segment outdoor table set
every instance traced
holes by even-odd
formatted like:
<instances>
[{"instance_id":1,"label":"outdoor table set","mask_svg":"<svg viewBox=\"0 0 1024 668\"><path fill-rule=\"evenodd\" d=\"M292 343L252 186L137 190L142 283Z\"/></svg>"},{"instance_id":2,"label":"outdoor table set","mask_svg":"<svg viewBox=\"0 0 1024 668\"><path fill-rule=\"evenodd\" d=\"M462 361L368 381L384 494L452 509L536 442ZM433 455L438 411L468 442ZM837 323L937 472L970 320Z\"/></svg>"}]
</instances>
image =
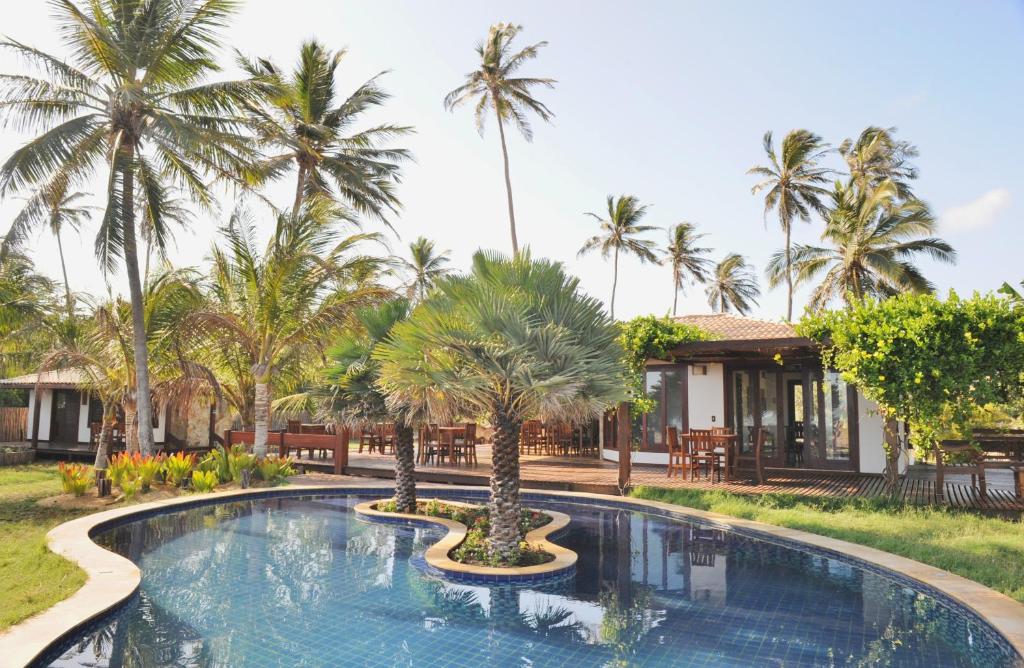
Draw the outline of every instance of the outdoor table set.
<instances>
[{"instance_id":1,"label":"outdoor table set","mask_svg":"<svg viewBox=\"0 0 1024 668\"><path fill-rule=\"evenodd\" d=\"M667 472L668 478L678 473L684 476L688 473L692 481L700 472L705 471L709 479L713 481L715 472L721 481L729 482L736 463L736 451L737 436L732 430L724 428L708 429L693 429L686 433L680 434L675 426L666 428L669 462Z\"/></svg>"}]
</instances>

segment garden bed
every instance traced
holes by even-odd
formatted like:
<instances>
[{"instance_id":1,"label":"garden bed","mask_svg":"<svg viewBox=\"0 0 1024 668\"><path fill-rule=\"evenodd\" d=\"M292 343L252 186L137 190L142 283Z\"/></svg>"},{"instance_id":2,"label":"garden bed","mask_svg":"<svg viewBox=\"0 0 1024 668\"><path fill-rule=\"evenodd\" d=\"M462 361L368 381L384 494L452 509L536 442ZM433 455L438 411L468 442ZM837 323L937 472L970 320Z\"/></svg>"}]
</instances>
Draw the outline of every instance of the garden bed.
<instances>
[{"instance_id":1,"label":"garden bed","mask_svg":"<svg viewBox=\"0 0 1024 668\"><path fill-rule=\"evenodd\" d=\"M537 548L524 540L521 544L517 560L512 563L503 563L490 556L487 544L490 529L489 512L487 506L476 506L444 502L435 499L418 501L416 515L445 518L460 523L466 527L465 539L449 553L449 557L457 563L480 566L501 567L522 567L543 564L554 560L554 555ZM534 530L550 524L553 518L544 512L523 508L521 512L520 525L520 533L525 536ZM374 507L377 511L397 513L395 501L378 502Z\"/></svg>"}]
</instances>

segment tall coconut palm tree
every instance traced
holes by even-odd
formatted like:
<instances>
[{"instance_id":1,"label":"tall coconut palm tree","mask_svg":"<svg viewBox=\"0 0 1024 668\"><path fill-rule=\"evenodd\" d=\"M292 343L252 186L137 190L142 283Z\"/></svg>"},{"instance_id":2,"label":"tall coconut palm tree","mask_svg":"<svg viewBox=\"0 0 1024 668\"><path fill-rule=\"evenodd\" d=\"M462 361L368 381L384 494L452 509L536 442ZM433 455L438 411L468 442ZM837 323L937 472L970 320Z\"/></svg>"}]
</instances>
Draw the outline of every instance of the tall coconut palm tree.
<instances>
[{"instance_id":1,"label":"tall coconut palm tree","mask_svg":"<svg viewBox=\"0 0 1024 668\"><path fill-rule=\"evenodd\" d=\"M149 365L144 336L143 286L139 270L136 225L137 197L143 200L157 223L156 238L163 244L167 235L164 203L172 187L182 186L197 204L211 204L210 177L242 174L253 153L252 142L241 137L232 110L257 87L251 82L207 81L207 77L218 70L212 54L221 42L219 32L237 8L236 0L102 0L79 5L69 0L51 1L58 33L70 52L70 57L51 55L15 40L0 41L0 47L20 56L44 75L10 74L0 76L0 96L6 121L20 130L39 134L19 149L0 168L0 195L56 182L76 184L99 172L108 183L106 208L95 246L104 269L112 272L119 257L124 259L132 308L135 364L143 452L152 453Z\"/></svg>"},{"instance_id":2,"label":"tall coconut palm tree","mask_svg":"<svg viewBox=\"0 0 1024 668\"><path fill-rule=\"evenodd\" d=\"M337 71L348 50L342 49L332 52L319 42L312 40L303 43L295 70L289 75L269 60L263 59L252 62L239 58L242 67L256 79L269 83L260 102L249 107L252 123L258 136L271 155L257 165L257 175L275 180L295 169L297 173L292 214L297 215L304 201L311 195L318 194L337 199L353 207L359 213L383 219L388 211L395 211L400 205L393 188L401 176L400 164L411 157L406 149L387 146L391 139L411 133L411 127L388 124L377 125L358 130L354 128L362 116L383 105L391 96L378 85L383 72L365 82L344 100L338 100L336 86Z\"/></svg>"},{"instance_id":3,"label":"tall coconut palm tree","mask_svg":"<svg viewBox=\"0 0 1024 668\"><path fill-rule=\"evenodd\" d=\"M647 206L641 204L634 195L622 195L617 200L611 195L607 195L607 218L592 212L585 213L599 222L601 232L587 240L578 252L577 257L582 256L598 248L603 259L613 256L613 281L610 304L610 314L613 321L618 277L619 253L636 255L643 262L657 263L658 259L654 251L655 245L653 241L638 236L659 228L638 224L647 213Z\"/></svg>"},{"instance_id":4,"label":"tall coconut palm tree","mask_svg":"<svg viewBox=\"0 0 1024 668\"><path fill-rule=\"evenodd\" d=\"M740 254L730 253L714 267L705 290L709 305L717 312L725 313L733 310L742 315L746 315L756 305L760 292L753 269Z\"/></svg>"},{"instance_id":5,"label":"tall coconut palm tree","mask_svg":"<svg viewBox=\"0 0 1024 668\"><path fill-rule=\"evenodd\" d=\"M895 188L899 200L915 199L909 182L918 179L918 170L910 161L919 155L918 150L912 143L895 138L896 127L884 128L869 125L855 139L847 138L838 146L838 151L845 161L852 181L862 190L870 190L889 180Z\"/></svg>"},{"instance_id":6,"label":"tall coconut palm tree","mask_svg":"<svg viewBox=\"0 0 1024 668\"><path fill-rule=\"evenodd\" d=\"M400 265L409 278L406 288L408 298L421 302L437 280L448 274L451 270L445 266L450 262L450 251L435 252L435 242L422 236L409 244L410 256L409 260L400 259Z\"/></svg>"},{"instance_id":7,"label":"tall coconut palm tree","mask_svg":"<svg viewBox=\"0 0 1024 668\"><path fill-rule=\"evenodd\" d=\"M753 195L765 189L764 206L765 221L774 208L785 236L787 302L787 321L792 320L793 302L793 283L790 257L792 224L796 218L808 223L812 210L824 214L825 207L821 199L829 193L820 185L827 182L830 170L817 166L828 147L819 136L807 130L799 129L788 133L781 144L781 154L777 155L774 147L772 133L767 131L763 138L763 147L769 161L768 166L756 166L748 170L748 174L756 175L764 179L752 188Z\"/></svg>"},{"instance_id":8,"label":"tall coconut palm tree","mask_svg":"<svg viewBox=\"0 0 1024 668\"><path fill-rule=\"evenodd\" d=\"M606 315L599 301L581 293L578 280L567 275L559 263L532 259L526 250L510 260L498 254L477 252L469 275L446 277L406 320L394 326L391 337L377 348L374 355L380 362L379 383L390 407L424 413L441 422L464 415L484 416L494 429L493 466L490 483L491 554L506 562L515 558L520 540L519 432L523 421L532 417L583 421L598 415L625 397L626 382L617 327Z\"/></svg>"},{"instance_id":9,"label":"tall coconut palm tree","mask_svg":"<svg viewBox=\"0 0 1024 668\"><path fill-rule=\"evenodd\" d=\"M227 250L213 248L210 299L206 307L193 313L183 326L192 327L197 335L210 335L228 358L224 363L243 366L235 371L249 375L245 382L253 387L254 453L265 456L271 415L271 381L281 369L311 355L322 355L322 346L349 320L356 308L378 301L387 291L361 280L365 275L365 266L380 261L353 253L362 242L379 239L376 234L359 234L338 238L336 211L320 199L303 208L299 215L279 214L272 236L262 251L255 243L252 218L246 209L238 208L222 232Z\"/></svg>"},{"instance_id":10,"label":"tall coconut palm tree","mask_svg":"<svg viewBox=\"0 0 1024 668\"><path fill-rule=\"evenodd\" d=\"M703 283L707 281L711 260L704 256L713 249L696 246L698 242L707 235L696 233L696 226L692 223L684 221L668 229L669 242L664 252L663 263L671 265L673 284L673 297L672 314L676 316L678 295L688 281Z\"/></svg>"},{"instance_id":11,"label":"tall coconut palm tree","mask_svg":"<svg viewBox=\"0 0 1024 668\"><path fill-rule=\"evenodd\" d=\"M133 348L133 321L130 304L119 297L93 306L85 327L63 341L45 356L42 369L75 368L86 374L88 390L95 392L103 404L105 429L101 439L109 440L109 423L118 405L124 412L126 449L134 452L140 449L140 415ZM212 373L193 359L182 345L181 323L202 301L197 278L191 270L166 269L153 275L144 292L145 337L151 353L154 405L159 406L201 390L208 391L217 386ZM102 467L106 463L97 454L97 463ZM152 433L152 422L147 428Z\"/></svg>"},{"instance_id":12,"label":"tall coconut palm tree","mask_svg":"<svg viewBox=\"0 0 1024 668\"><path fill-rule=\"evenodd\" d=\"M92 208L82 204L82 200L87 195L82 192L68 192L67 183L57 182L42 188L30 197L22 211L16 216L0 246L0 259L16 248L22 247L34 229L46 225L57 241L60 265L64 284L66 310L70 316L74 310L74 302L67 273L61 233L68 229L77 232L83 223L92 219Z\"/></svg>"},{"instance_id":13,"label":"tall coconut palm tree","mask_svg":"<svg viewBox=\"0 0 1024 668\"><path fill-rule=\"evenodd\" d=\"M55 285L50 279L38 273L29 257L18 250L12 250L0 258L0 374L23 373L34 367L40 353L45 351L49 341L47 336L40 336L40 330L45 327L51 314L56 310Z\"/></svg>"},{"instance_id":14,"label":"tall coconut palm tree","mask_svg":"<svg viewBox=\"0 0 1024 668\"><path fill-rule=\"evenodd\" d=\"M527 115L532 112L548 123L555 114L534 96L533 89L540 87L553 88L556 81L550 78L520 77L513 76L524 63L535 58L547 42L541 41L513 53L511 43L523 28L519 25L500 23L491 26L487 38L475 47L480 60L479 68L466 75L466 82L446 95L443 106L450 111L469 102L474 103L474 115L478 132L483 135L487 116L493 111L497 122L502 152L513 256L519 252L505 130L506 121L516 125L526 141L532 141L533 133Z\"/></svg>"},{"instance_id":15,"label":"tall coconut palm tree","mask_svg":"<svg viewBox=\"0 0 1024 668\"><path fill-rule=\"evenodd\" d=\"M811 295L810 308L823 309L831 300L840 299L847 304L866 297L883 298L905 292L931 292L934 288L913 262L917 256L927 256L940 262L955 263L956 253L948 243L932 236L937 225L926 204L918 200L902 201L898 185L886 180L871 190L864 190L853 184L835 183L833 202L822 237L825 246L796 245L792 253L797 285L821 279ZM766 270L771 284L780 282L785 269L785 260L781 251L773 255Z\"/></svg>"},{"instance_id":16,"label":"tall coconut palm tree","mask_svg":"<svg viewBox=\"0 0 1024 668\"><path fill-rule=\"evenodd\" d=\"M387 407L385 398L377 384L381 364L373 355L378 346L388 339L394 327L408 316L409 302L404 299L395 299L375 307L360 309L355 314L356 327L345 330L328 352L329 365L325 373L327 384L320 392L323 396L321 408L343 423L357 425L392 420L396 420L396 460L395 501L399 512L415 513L416 507L414 433L414 416L404 412L397 415Z\"/></svg>"}]
</instances>

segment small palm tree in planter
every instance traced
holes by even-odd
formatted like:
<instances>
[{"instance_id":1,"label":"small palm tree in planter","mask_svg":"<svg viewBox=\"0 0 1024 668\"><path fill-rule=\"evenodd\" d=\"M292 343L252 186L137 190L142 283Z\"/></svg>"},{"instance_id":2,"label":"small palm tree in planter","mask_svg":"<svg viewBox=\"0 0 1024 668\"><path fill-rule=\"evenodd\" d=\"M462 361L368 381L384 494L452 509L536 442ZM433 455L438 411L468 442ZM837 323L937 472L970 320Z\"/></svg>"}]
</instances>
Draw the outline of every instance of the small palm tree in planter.
<instances>
[{"instance_id":1,"label":"small palm tree in planter","mask_svg":"<svg viewBox=\"0 0 1024 668\"><path fill-rule=\"evenodd\" d=\"M405 321L394 326L390 339L378 347L373 356L381 362L379 383L390 407L421 412L443 422L457 415L485 415L494 429L493 463L489 500L491 556L502 563L515 563L519 553L520 483L518 441L523 420L534 417L582 420L597 416L610 405L624 399L626 388L623 352L616 339L618 331L597 300L581 293L577 279L566 275L560 263L533 259L527 251L512 259L482 251L475 254L469 275L445 277Z\"/></svg>"},{"instance_id":2,"label":"small palm tree in planter","mask_svg":"<svg viewBox=\"0 0 1024 668\"><path fill-rule=\"evenodd\" d=\"M390 335L393 328L407 317L410 305L406 299L394 299L378 306L360 309L354 316L359 328L347 329L335 343L328 353L331 364L325 372L327 384L320 389L322 410L329 413L339 422L354 425L392 419L396 420L396 457L395 500L397 512L416 513L414 436L412 416L405 412L397 415L388 410L385 397L378 385L380 362L373 357L373 353Z\"/></svg>"}]
</instances>

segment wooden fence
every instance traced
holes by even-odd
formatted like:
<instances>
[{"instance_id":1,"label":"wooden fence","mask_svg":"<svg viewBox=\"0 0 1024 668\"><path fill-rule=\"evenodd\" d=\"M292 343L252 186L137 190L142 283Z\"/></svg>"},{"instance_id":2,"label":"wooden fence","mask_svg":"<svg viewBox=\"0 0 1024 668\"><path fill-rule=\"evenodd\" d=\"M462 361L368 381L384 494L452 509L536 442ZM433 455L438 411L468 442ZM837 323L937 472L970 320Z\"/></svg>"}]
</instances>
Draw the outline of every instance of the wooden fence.
<instances>
[{"instance_id":1,"label":"wooden fence","mask_svg":"<svg viewBox=\"0 0 1024 668\"><path fill-rule=\"evenodd\" d=\"M0 442L9 442L24 441L26 437L26 426L28 414L28 407L0 407Z\"/></svg>"}]
</instances>

